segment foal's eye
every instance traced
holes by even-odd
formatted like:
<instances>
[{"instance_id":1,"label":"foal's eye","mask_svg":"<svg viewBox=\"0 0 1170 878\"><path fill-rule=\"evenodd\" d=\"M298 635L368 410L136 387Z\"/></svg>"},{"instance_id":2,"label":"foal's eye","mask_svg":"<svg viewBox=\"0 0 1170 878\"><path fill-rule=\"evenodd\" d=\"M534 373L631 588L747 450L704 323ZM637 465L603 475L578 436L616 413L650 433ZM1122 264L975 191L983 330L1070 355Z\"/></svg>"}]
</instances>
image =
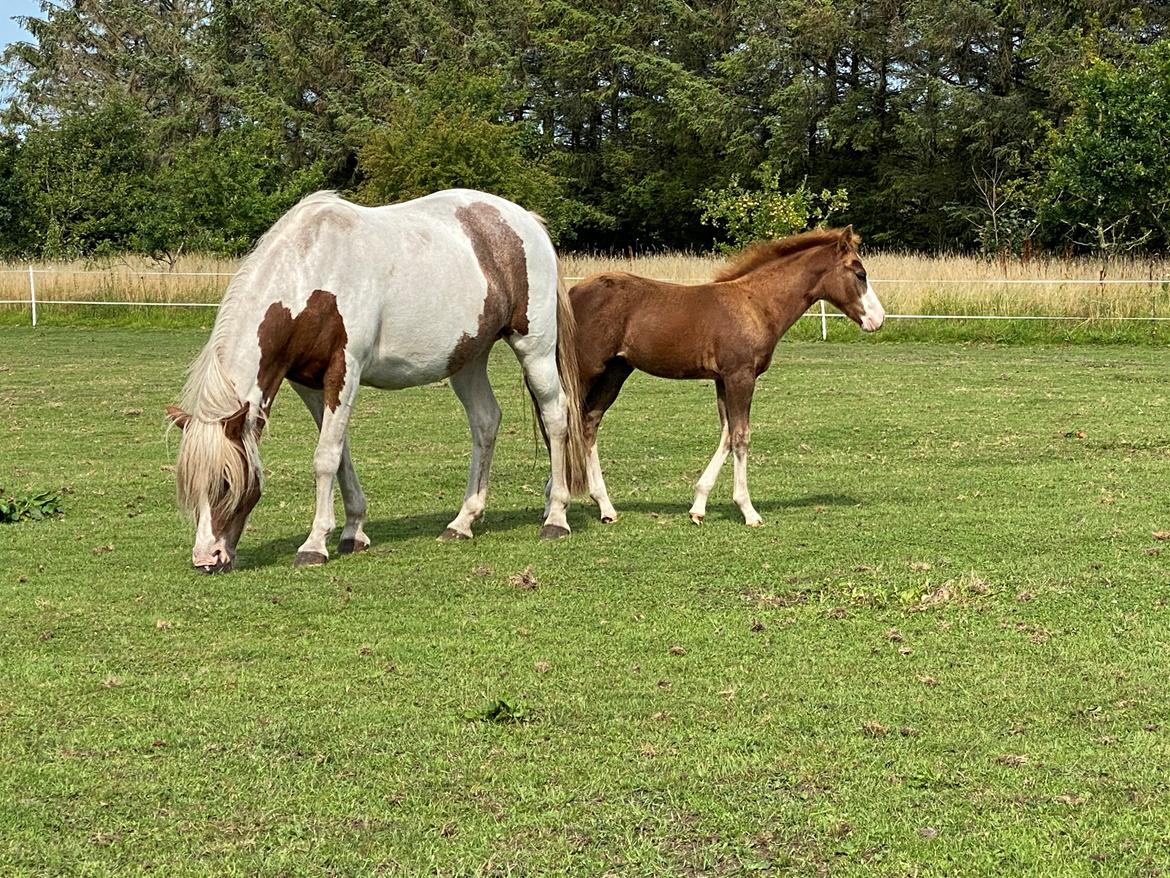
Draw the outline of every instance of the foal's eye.
<instances>
[{"instance_id":1,"label":"foal's eye","mask_svg":"<svg viewBox=\"0 0 1170 878\"><path fill-rule=\"evenodd\" d=\"M865 269L854 271L859 280L863 283L867 283L867 275Z\"/></svg>"}]
</instances>

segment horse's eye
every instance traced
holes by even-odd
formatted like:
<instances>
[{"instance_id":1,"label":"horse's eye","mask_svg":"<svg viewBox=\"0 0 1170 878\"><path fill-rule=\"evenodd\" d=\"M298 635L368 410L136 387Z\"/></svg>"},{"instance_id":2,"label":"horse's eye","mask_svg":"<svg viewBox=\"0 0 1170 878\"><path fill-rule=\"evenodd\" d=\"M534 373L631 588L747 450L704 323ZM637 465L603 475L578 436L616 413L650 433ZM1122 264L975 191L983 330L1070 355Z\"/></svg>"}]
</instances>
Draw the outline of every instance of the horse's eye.
<instances>
[{"instance_id":1,"label":"horse's eye","mask_svg":"<svg viewBox=\"0 0 1170 878\"><path fill-rule=\"evenodd\" d=\"M859 280L863 283L867 283L867 275L865 269L854 271Z\"/></svg>"}]
</instances>

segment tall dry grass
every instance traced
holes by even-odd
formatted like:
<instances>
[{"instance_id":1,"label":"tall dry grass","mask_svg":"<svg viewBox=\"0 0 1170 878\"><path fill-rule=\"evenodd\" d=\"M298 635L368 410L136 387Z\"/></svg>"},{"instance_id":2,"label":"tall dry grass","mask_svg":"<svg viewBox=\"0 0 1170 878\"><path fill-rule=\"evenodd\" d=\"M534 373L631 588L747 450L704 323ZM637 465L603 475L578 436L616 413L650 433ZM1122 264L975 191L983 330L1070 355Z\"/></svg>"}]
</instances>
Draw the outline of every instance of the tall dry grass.
<instances>
[{"instance_id":1,"label":"tall dry grass","mask_svg":"<svg viewBox=\"0 0 1170 878\"><path fill-rule=\"evenodd\" d=\"M871 280L890 314L1046 315L1083 318L1170 316L1170 260L1117 260L1107 264L1089 258L992 261L966 256L930 256L885 252L863 253ZM34 264L37 300L193 303L218 303L239 261L189 255L171 267L137 256L97 262ZM710 279L726 260L721 256L680 253L616 256L567 253L562 258L565 273L572 281L598 272L619 270L681 283L697 283ZM27 300L29 295L28 264L0 264L0 300Z\"/></svg>"},{"instance_id":2,"label":"tall dry grass","mask_svg":"<svg viewBox=\"0 0 1170 878\"><path fill-rule=\"evenodd\" d=\"M889 314L1064 316L1082 318L1170 316L1170 259L1121 259L1108 262L1089 258L1013 260L1001 261L961 255L928 256L893 252L867 252L862 254L869 276ZM572 279L604 271L618 270L683 283L695 283L710 279L727 260L717 255L669 254L623 257L570 254L562 258L566 272Z\"/></svg>"}]
</instances>

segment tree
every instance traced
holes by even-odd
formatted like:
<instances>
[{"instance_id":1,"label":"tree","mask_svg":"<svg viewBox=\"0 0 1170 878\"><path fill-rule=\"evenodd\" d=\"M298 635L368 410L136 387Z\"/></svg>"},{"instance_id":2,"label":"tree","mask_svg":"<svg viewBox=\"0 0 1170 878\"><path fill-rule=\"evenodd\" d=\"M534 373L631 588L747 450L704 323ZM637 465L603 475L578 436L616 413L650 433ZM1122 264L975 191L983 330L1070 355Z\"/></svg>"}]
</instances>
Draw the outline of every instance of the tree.
<instances>
[{"instance_id":1,"label":"tree","mask_svg":"<svg viewBox=\"0 0 1170 878\"><path fill-rule=\"evenodd\" d=\"M1076 79L1071 90L1071 110L1062 127L1050 129L1039 163L1039 178L1034 197L1044 234L1051 242L1066 241L1108 254L1127 251L1142 246L1164 249L1170 244L1170 92L1170 40L1137 51L1129 64L1118 64L1100 58Z\"/></svg>"}]
</instances>

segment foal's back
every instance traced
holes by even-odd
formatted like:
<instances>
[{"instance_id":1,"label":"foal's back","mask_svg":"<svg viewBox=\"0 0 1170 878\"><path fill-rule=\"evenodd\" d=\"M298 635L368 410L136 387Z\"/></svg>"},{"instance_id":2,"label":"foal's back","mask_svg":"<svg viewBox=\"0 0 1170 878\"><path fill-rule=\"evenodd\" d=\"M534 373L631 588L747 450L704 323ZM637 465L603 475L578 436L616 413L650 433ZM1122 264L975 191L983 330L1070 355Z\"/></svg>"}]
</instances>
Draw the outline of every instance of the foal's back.
<instances>
[{"instance_id":1,"label":"foal's back","mask_svg":"<svg viewBox=\"0 0 1170 878\"><path fill-rule=\"evenodd\" d=\"M577 348L582 379L586 382L603 371L612 360L618 357L634 368L659 377L681 379L713 378L731 361L755 362L755 322L747 315L735 284L720 283L683 285L650 279L623 272L598 274L574 286L570 294L578 325Z\"/></svg>"}]
</instances>

